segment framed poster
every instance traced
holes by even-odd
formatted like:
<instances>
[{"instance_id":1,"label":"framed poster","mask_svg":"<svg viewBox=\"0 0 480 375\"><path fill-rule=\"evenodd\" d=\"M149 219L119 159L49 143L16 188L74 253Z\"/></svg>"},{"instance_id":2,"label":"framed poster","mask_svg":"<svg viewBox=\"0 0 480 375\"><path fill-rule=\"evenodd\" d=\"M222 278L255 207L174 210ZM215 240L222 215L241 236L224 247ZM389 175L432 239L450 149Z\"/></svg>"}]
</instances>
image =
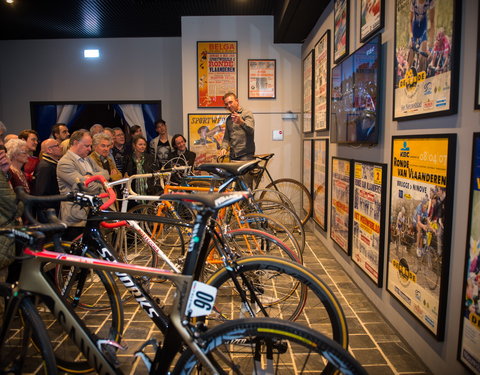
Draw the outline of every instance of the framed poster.
<instances>
[{"instance_id":1,"label":"framed poster","mask_svg":"<svg viewBox=\"0 0 480 375\"><path fill-rule=\"evenodd\" d=\"M439 340L443 340L445 319L451 237L456 135L452 134L425 136L399 136L392 139L391 201L390 208L389 245L387 275L387 290L415 317Z\"/></svg>"},{"instance_id":2,"label":"framed poster","mask_svg":"<svg viewBox=\"0 0 480 375\"><path fill-rule=\"evenodd\" d=\"M351 250L351 232L350 228L351 198L351 160L342 158L332 157L331 207L330 236L337 245L349 255Z\"/></svg>"},{"instance_id":3,"label":"framed poster","mask_svg":"<svg viewBox=\"0 0 480 375\"><path fill-rule=\"evenodd\" d=\"M312 132L312 119L313 87L313 50L308 53L308 54L303 61L303 132Z\"/></svg>"},{"instance_id":4,"label":"framed poster","mask_svg":"<svg viewBox=\"0 0 480 375\"><path fill-rule=\"evenodd\" d=\"M362 43L366 41L378 31L384 27L384 0L361 0L360 9L360 40Z\"/></svg>"},{"instance_id":5,"label":"framed poster","mask_svg":"<svg viewBox=\"0 0 480 375\"><path fill-rule=\"evenodd\" d=\"M352 227L352 259L374 282L378 287L382 287L383 275L384 242L385 232L384 224L385 220L386 182L386 172L387 168L386 164L382 164L359 161L353 161L353 204Z\"/></svg>"},{"instance_id":6,"label":"framed poster","mask_svg":"<svg viewBox=\"0 0 480 375\"><path fill-rule=\"evenodd\" d=\"M428 0L414 9L410 1L396 0L395 11L395 33L394 86L393 119L399 121L436 116L450 115L457 112L459 66L461 1L449 0Z\"/></svg>"},{"instance_id":7,"label":"framed poster","mask_svg":"<svg viewBox=\"0 0 480 375\"><path fill-rule=\"evenodd\" d=\"M334 0L334 62L336 63L340 62L343 58L347 56L349 52L349 4L350 0Z\"/></svg>"},{"instance_id":8,"label":"framed poster","mask_svg":"<svg viewBox=\"0 0 480 375\"><path fill-rule=\"evenodd\" d=\"M476 70L476 75L475 100L475 109L480 109L480 26L478 26L480 22L480 8L479 6L478 12L479 12L478 16L477 27L477 49Z\"/></svg>"},{"instance_id":9,"label":"framed poster","mask_svg":"<svg viewBox=\"0 0 480 375\"><path fill-rule=\"evenodd\" d=\"M328 138L323 139L317 139L313 140L313 160L314 164L313 171L313 218L323 231L327 231L327 208L328 186L328 144Z\"/></svg>"},{"instance_id":10,"label":"framed poster","mask_svg":"<svg viewBox=\"0 0 480 375\"><path fill-rule=\"evenodd\" d=\"M274 99L276 96L276 59L248 59L248 99Z\"/></svg>"},{"instance_id":11,"label":"framed poster","mask_svg":"<svg viewBox=\"0 0 480 375\"><path fill-rule=\"evenodd\" d=\"M463 298L459 339L458 360L474 373L480 375L480 332L479 328L480 316L480 291L479 287L480 281L480 133L475 133L473 143L472 169L471 173L470 190L470 201L466 253L465 275L463 281Z\"/></svg>"},{"instance_id":12,"label":"framed poster","mask_svg":"<svg viewBox=\"0 0 480 375\"><path fill-rule=\"evenodd\" d=\"M317 43L314 49L314 131L328 130L329 126L329 115L330 93L330 30L327 30Z\"/></svg>"},{"instance_id":13,"label":"framed poster","mask_svg":"<svg viewBox=\"0 0 480 375\"><path fill-rule=\"evenodd\" d=\"M313 141L310 139L305 139L303 142L303 178L302 180L303 184L307 189L311 196L312 188L312 161L313 161L312 157L312 153ZM305 212L309 212L310 206L309 208L308 203L303 200L302 205Z\"/></svg>"},{"instance_id":14,"label":"framed poster","mask_svg":"<svg viewBox=\"0 0 480 375\"><path fill-rule=\"evenodd\" d=\"M222 143L225 130L225 121L229 114L228 113L216 114L205 114L188 114L188 133L189 149L196 153L195 165L212 162L215 162Z\"/></svg>"},{"instance_id":15,"label":"framed poster","mask_svg":"<svg viewBox=\"0 0 480 375\"><path fill-rule=\"evenodd\" d=\"M214 41L212 42L197 42L197 107L202 108L211 108L215 107L220 108L224 108L223 95L228 92L238 93L237 86L237 61L238 57L237 42L234 41L230 42Z\"/></svg>"}]
</instances>

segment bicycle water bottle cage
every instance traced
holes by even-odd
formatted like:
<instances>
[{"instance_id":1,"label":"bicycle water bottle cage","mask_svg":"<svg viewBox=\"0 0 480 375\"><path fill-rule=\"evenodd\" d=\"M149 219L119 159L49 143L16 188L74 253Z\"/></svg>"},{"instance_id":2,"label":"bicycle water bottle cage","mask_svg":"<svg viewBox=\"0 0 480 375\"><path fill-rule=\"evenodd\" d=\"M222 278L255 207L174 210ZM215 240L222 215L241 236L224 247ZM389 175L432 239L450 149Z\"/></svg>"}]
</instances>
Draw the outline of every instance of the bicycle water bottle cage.
<instances>
[{"instance_id":1,"label":"bicycle water bottle cage","mask_svg":"<svg viewBox=\"0 0 480 375\"><path fill-rule=\"evenodd\" d=\"M258 166L259 160L254 160L245 162L221 163L209 163L200 165L196 168L199 170L205 171L219 176L224 178L228 178L237 176L241 176L256 168Z\"/></svg>"}]
</instances>

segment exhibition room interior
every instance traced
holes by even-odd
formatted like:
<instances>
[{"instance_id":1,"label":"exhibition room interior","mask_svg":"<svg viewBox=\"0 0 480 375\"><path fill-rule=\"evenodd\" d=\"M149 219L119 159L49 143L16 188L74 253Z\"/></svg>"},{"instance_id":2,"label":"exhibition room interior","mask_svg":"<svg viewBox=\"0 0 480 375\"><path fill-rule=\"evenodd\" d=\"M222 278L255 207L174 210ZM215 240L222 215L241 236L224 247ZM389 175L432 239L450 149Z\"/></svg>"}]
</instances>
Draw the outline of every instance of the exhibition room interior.
<instances>
[{"instance_id":1,"label":"exhibition room interior","mask_svg":"<svg viewBox=\"0 0 480 375\"><path fill-rule=\"evenodd\" d=\"M74 131L94 122L95 114L110 126L124 126L139 118L149 139L155 138L154 121L159 116L166 121L169 135L184 134L189 148L194 149L202 125L208 125L212 142L228 113L223 104L224 90L236 92L240 105L254 113L256 154L275 154L268 167L273 177L296 179L305 185L313 202L313 211L306 224L305 264L324 278L341 302L349 322L350 352L373 374L480 374L480 280L477 179L480 175L480 30L480 6L477 0L352 0L184 1L116 0L62 2L0 1L0 119L11 134L32 128L39 132L41 140L48 138L51 120L66 119ZM85 57L85 50L97 50L98 58Z\"/></svg>"}]
</instances>

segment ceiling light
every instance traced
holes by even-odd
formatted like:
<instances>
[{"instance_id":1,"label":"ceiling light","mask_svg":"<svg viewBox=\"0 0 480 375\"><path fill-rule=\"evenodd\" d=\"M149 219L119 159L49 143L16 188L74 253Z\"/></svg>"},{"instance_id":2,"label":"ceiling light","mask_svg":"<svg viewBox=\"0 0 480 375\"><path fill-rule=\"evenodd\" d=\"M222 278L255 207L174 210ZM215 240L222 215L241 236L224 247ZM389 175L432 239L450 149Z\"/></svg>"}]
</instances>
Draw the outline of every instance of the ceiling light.
<instances>
[{"instance_id":1,"label":"ceiling light","mask_svg":"<svg viewBox=\"0 0 480 375\"><path fill-rule=\"evenodd\" d=\"M85 49L84 52L84 57L87 58L99 58L99 49Z\"/></svg>"},{"instance_id":2,"label":"ceiling light","mask_svg":"<svg viewBox=\"0 0 480 375\"><path fill-rule=\"evenodd\" d=\"M15 0L6 0L6 3L12 4L14 1Z\"/></svg>"}]
</instances>

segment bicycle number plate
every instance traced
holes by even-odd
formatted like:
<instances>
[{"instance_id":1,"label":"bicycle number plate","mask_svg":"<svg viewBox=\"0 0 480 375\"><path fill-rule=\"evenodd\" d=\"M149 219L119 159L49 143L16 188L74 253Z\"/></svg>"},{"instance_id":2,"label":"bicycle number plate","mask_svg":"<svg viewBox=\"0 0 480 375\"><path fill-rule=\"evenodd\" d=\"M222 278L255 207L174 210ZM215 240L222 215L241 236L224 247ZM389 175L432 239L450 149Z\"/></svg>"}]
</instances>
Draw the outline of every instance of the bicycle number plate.
<instances>
[{"instance_id":1,"label":"bicycle number plate","mask_svg":"<svg viewBox=\"0 0 480 375\"><path fill-rule=\"evenodd\" d=\"M217 288L211 286L194 280L192 287L187 303L186 314L192 317L204 316L209 314L212 311L217 292Z\"/></svg>"}]
</instances>

